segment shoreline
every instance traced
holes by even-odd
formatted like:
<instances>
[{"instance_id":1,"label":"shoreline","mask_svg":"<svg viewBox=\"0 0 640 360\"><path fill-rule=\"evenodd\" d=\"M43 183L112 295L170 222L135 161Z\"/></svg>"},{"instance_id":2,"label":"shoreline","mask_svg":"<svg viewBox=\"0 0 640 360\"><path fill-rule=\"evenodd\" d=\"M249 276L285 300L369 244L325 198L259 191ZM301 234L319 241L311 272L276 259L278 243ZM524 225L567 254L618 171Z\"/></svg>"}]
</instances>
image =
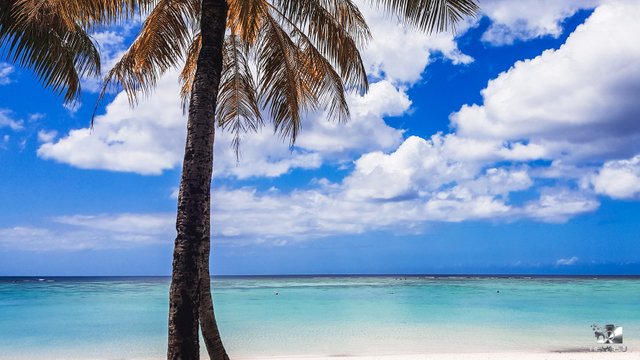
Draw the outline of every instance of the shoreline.
<instances>
[{"instance_id":1,"label":"shoreline","mask_svg":"<svg viewBox=\"0 0 640 360\"><path fill-rule=\"evenodd\" d=\"M605 359L628 360L636 360L640 359L640 351L614 352L532 352L498 352L442 353L402 354L368 355L312 355L262 356L238 357L232 356L231 360L429 360L433 359L444 360L600 360ZM103 358L90 357L84 358L80 357L64 358L48 358L48 360L102 360L113 359L113 357ZM121 360L164 360L164 357L136 357L132 358L122 357L115 357ZM0 356L0 360L23 360L30 359L35 360L41 358L34 358L30 357L18 358L13 357L7 358ZM203 354L201 360L208 360L207 356Z\"/></svg>"},{"instance_id":2,"label":"shoreline","mask_svg":"<svg viewBox=\"0 0 640 360\"><path fill-rule=\"evenodd\" d=\"M458 349L452 349L448 352L437 351L431 352L410 352L356 353L294 354L286 354L268 353L263 355L230 353L231 360L429 360L433 359L442 360L601 360L605 359L626 360L640 360L640 350L627 348L627 351L595 351L590 347L577 347L556 350L540 349L493 351L466 351ZM90 355L86 356L79 354L68 356L59 353L55 355L51 354L47 355L36 352L25 351L18 354L0 354L0 360L127 360L165 360L166 356L157 354L149 356L141 356L111 353L112 354ZM209 360L208 354L201 348L200 359Z\"/></svg>"},{"instance_id":3,"label":"shoreline","mask_svg":"<svg viewBox=\"0 0 640 360\"><path fill-rule=\"evenodd\" d=\"M431 359L454 360L559 360L598 360L603 359L636 360L640 359L640 352L635 351L619 352L600 352L582 351L580 352L514 352L480 353L435 353L413 354L383 355L341 355L319 356L282 356L260 357L239 357L233 359L235 360L426 360Z\"/></svg>"}]
</instances>

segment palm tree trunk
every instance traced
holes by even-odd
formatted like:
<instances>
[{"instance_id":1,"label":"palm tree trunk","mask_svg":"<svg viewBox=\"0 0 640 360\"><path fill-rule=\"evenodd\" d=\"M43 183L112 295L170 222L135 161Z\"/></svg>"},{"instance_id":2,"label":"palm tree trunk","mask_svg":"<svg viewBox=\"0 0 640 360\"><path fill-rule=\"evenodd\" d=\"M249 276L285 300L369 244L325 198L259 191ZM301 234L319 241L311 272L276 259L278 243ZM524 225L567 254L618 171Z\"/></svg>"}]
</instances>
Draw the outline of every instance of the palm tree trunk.
<instances>
[{"instance_id":1,"label":"palm tree trunk","mask_svg":"<svg viewBox=\"0 0 640 360\"><path fill-rule=\"evenodd\" d=\"M174 250L172 280L170 290L168 349L167 359L172 360L199 360L199 321L201 292L204 286L201 277L205 252L208 248L210 232L210 191L213 166L213 148L215 128L214 118L217 95L222 69L223 44L226 25L227 5L225 0L202 0L201 21L202 47L198 58L190 102L187 129L187 136L178 203L178 208L176 225L177 233Z\"/></svg>"},{"instance_id":2,"label":"palm tree trunk","mask_svg":"<svg viewBox=\"0 0 640 360\"><path fill-rule=\"evenodd\" d=\"M216 321L214 311L210 285L209 262L210 242L207 241L202 244L204 249L203 254L201 273L201 283L200 314L200 326L208 354L211 360L230 360L223 345L222 341Z\"/></svg>"}]
</instances>

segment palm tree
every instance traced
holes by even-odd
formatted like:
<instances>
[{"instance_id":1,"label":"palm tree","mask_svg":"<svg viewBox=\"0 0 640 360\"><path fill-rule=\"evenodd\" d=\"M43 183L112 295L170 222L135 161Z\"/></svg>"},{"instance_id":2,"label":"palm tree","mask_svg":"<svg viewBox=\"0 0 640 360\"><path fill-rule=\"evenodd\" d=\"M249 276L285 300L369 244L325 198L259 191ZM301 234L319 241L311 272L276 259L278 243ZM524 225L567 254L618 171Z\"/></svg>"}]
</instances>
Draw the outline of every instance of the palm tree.
<instances>
[{"instance_id":1,"label":"palm tree","mask_svg":"<svg viewBox=\"0 0 640 360\"><path fill-rule=\"evenodd\" d=\"M170 300L168 359L197 359L199 355L198 322L201 327L211 359L228 359L215 322L210 290L209 265L210 239L210 195L215 125L233 132L236 153L242 132L257 129L264 124L260 109L265 109L277 133L294 143L301 126L301 117L307 109L326 108L330 117L342 121L348 119L349 112L345 98L345 90L367 91L368 83L359 50L369 37L369 31L363 17L351 0L159 0L144 23L138 37L123 57L108 74L104 88L112 81L120 83L134 104L139 94L151 91L159 78L167 69L178 66L184 56L185 62L181 77L183 83L182 96L188 106L187 137L179 195ZM408 23L425 30L443 30L465 16L475 14L477 7L474 0L371 0L372 4L399 16ZM252 61L257 69L257 74L252 73Z\"/></svg>"},{"instance_id":2,"label":"palm tree","mask_svg":"<svg viewBox=\"0 0 640 360\"><path fill-rule=\"evenodd\" d=\"M13 60L34 69L44 84L64 94L67 101L76 98L80 90L79 75L99 73L99 57L84 28L132 14L136 9L150 12L136 40L107 76L101 97L112 82L120 83L134 105L139 95L149 93L164 72L185 62L181 76L183 101L188 107L187 138L178 203L172 279L170 295L168 359L199 359L198 329L200 324L210 358L228 359L215 322L210 289L209 266L210 238L210 191L213 161L213 144L216 125L233 133L237 153L242 132L259 129L264 124L260 110L265 109L277 133L294 143L299 132L303 114L308 110L322 108L340 122L350 118L344 91L367 91L368 83L359 50L371 36L363 17L351 0L5 0L0 7L0 45L8 44ZM399 17L409 24L428 31L444 30L462 18L477 11L475 0L370 0L371 4ZM252 62L258 70L252 73Z\"/></svg>"},{"instance_id":3,"label":"palm tree","mask_svg":"<svg viewBox=\"0 0 640 360\"><path fill-rule=\"evenodd\" d=\"M154 0L76 0L72 1L54 0L1 0L0 5L0 55L12 62L32 70L45 87L50 87L68 102L77 100L81 92L80 78L87 76L100 76L100 59L99 52L87 32L96 25L105 24L135 15L136 7L147 6Z\"/></svg>"}]
</instances>

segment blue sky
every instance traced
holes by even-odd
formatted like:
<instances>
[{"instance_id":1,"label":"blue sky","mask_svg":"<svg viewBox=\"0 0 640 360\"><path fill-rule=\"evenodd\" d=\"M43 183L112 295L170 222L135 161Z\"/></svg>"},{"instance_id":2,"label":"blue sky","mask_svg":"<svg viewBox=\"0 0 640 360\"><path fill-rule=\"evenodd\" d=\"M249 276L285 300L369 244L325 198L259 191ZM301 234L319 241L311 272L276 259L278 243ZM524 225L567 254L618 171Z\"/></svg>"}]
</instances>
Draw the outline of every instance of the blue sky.
<instances>
[{"instance_id":1,"label":"blue sky","mask_svg":"<svg viewBox=\"0 0 640 360\"><path fill-rule=\"evenodd\" d=\"M633 1L486 1L481 2L483 16L461 23L456 34L446 33L429 37L363 6L374 37L362 54L372 83L366 96L348 95L353 117L348 125L333 123L321 112L306 114L302 134L292 150L268 129L243 138L241 162L236 163L229 136L218 131L214 164L212 269L215 274L405 273L487 273L640 274L640 224L640 126L636 125L640 109L640 48L633 37L639 30L640 5ZM39 85L29 70L0 62L0 275L169 275L179 170L184 142L184 118L179 105L176 71L169 72L159 83L156 91L132 110L123 94L112 93L101 106L92 131L88 127L99 81L86 78L81 102L75 106L63 105L61 99ZM105 68L114 63L139 29L138 21L92 34L102 49Z\"/></svg>"}]
</instances>

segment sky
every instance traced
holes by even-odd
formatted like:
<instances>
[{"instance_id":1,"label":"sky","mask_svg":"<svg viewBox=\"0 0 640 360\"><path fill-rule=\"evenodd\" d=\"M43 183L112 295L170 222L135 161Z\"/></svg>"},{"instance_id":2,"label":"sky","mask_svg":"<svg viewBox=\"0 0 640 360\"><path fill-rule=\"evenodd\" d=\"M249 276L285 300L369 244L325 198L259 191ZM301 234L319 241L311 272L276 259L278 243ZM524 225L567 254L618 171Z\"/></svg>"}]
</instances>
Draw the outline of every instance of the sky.
<instances>
[{"instance_id":1,"label":"sky","mask_svg":"<svg viewBox=\"0 0 640 360\"><path fill-rule=\"evenodd\" d=\"M357 0L374 36L362 53L371 84L368 94L347 94L352 117L346 125L330 120L322 110L305 114L302 132L294 148L274 134L271 127L243 136L240 161L236 160L229 135L219 130L216 135L212 200L212 271L214 275L319 274L442 274L465 273L544 274L640 274L640 59L640 46L635 38L640 31L640 2L619 0L481 0L481 16L461 22L455 31L431 35L403 26L398 19L381 14ZM0 275L170 275L177 192L187 122L180 105L177 70L170 70L159 82L155 91L132 109L123 93L110 93L99 106L93 129L88 127L101 81L84 78L82 100L70 105L38 83L31 71L0 59ZM141 18L128 23L96 31L91 35L102 51L103 68L108 69L128 47L139 29Z\"/></svg>"}]
</instances>

